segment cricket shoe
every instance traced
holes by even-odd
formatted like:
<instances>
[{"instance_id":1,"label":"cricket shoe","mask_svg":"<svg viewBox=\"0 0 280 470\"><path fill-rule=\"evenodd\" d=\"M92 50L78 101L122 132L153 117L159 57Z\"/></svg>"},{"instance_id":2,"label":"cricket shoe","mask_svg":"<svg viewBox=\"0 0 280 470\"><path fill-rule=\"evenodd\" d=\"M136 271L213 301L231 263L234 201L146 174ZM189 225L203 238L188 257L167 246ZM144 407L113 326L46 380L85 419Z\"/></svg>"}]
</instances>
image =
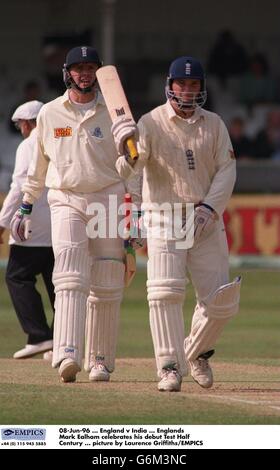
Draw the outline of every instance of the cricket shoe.
<instances>
[{"instance_id":1,"label":"cricket shoe","mask_svg":"<svg viewBox=\"0 0 280 470\"><path fill-rule=\"evenodd\" d=\"M95 363L91 369L89 376L89 380L93 382L94 381L109 381L110 379L110 374L106 367L101 363Z\"/></svg>"},{"instance_id":2,"label":"cricket shoe","mask_svg":"<svg viewBox=\"0 0 280 470\"><path fill-rule=\"evenodd\" d=\"M200 386L204 388L208 388L212 387L213 383L213 375L212 370L209 364L208 360L213 354L215 350L212 350L203 354L193 361L188 361L190 366L191 374L193 378Z\"/></svg>"},{"instance_id":3,"label":"cricket shoe","mask_svg":"<svg viewBox=\"0 0 280 470\"><path fill-rule=\"evenodd\" d=\"M16 359L24 359L32 357L40 353L42 353L51 350L53 347L53 342L52 340L48 340L35 344L26 344L26 346L22 349L14 353L13 358Z\"/></svg>"},{"instance_id":4,"label":"cricket shoe","mask_svg":"<svg viewBox=\"0 0 280 470\"><path fill-rule=\"evenodd\" d=\"M160 383L159 381L158 386L158 390L160 391L179 392L181 389L182 377L179 372L175 369L163 369L162 371Z\"/></svg>"},{"instance_id":5,"label":"cricket shoe","mask_svg":"<svg viewBox=\"0 0 280 470\"><path fill-rule=\"evenodd\" d=\"M71 358L65 358L61 363L59 369L59 374L61 378L61 381L65 383L70 382L75 382L76 380L76 374L81 370L77 363Z\"/></svg>"}]
</instances>

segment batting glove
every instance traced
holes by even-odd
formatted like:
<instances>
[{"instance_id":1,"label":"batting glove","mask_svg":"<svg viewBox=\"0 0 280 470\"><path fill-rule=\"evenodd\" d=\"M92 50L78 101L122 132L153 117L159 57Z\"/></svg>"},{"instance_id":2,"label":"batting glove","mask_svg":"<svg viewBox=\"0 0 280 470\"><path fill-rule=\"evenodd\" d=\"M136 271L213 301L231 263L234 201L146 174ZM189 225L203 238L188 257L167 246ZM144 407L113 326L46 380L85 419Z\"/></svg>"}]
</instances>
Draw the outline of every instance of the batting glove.
<instances>
[{"instance_id":1,"label":"batting glove","mask_svg":"<svg viewBox=\"0 0 280 470\"><path fill-rule=\"evenodd\" d=\"M111 128L111 132L112 132L117 150L120 155L124 155L128 151L125 147L125 143L128 138L133 136L135 140L138 140L139 134L137 126L134 120L130 118L125 118L121 117L115 120Z\"/></svg>"},{"instance_id":2,"label":"batting glove","mask_svg":"<svg viewBox=\"0 0 280 470\"><path fill-rule=\"evenodd\" d=\"M11 234L16 242L23 242L30 238L32 233L31 226L31 222L30 215L32 211L32 204L22 203L20 207L16 212L13 217L10 224Z\"/></svg>"},{"instance_id":3,"label":"batting glove","mask_svg":"<svg viewBox=\"0 0 280 470\"><path fill-rule=\"evenodd\" d=\"M194 214L194 241L198 241L201 236L210 232L213 227L217 218L214 209L208 205L202 203L195 207Z\"/></svg>"}]
</instances>

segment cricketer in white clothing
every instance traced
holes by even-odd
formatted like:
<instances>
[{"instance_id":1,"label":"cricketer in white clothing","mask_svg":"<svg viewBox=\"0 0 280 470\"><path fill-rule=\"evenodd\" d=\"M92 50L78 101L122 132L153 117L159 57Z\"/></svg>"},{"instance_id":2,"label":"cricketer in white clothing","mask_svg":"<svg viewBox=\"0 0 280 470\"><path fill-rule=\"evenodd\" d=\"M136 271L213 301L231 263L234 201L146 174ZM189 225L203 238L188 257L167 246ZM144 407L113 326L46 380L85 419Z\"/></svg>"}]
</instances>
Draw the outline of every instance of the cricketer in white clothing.
<instances>
[{"instance_id":1,"label":"cricketer in white clothing","mask_svg":"<svg viewBox=\"0 0 280 470\"><path fill-rule=\"evenodd\" d=\"M160 204L168 202L174 210L174 204L194 204L193 218L194 242L192 247L182 249L172 237L148 236L148 279L147 284L151 330L159 379L158 390L163 391L180 391L182 378L186 374L188 362L193 378L204 388L212 387L213 375L208 360L213 353L214 345L227 321L238 312L239 303L240 277L229 283L228 248L222 215L232 193L236 176L236 166L231 143L226 127L219 116L201 108L206 100L205 74L201 63L193 57L183 56L174 60L170 67L166 87L167 102L142 117L138 123L139 137L139 158L136 164L123 155L119 157L116 165L120 174L127 178L143 169L143 207L146 221ZM183 305L188 274L195 289L197 301L192 321L191 331L184 341ZM112 129L119 154L123 153L122 146L126 133L131 135L132 123L122 123L120 119Z\"/></svg>"},{"instance_id":2,"label":"cricketer in white clothing","mask_svg":"<svg viewBox=\"0 0 280 470\"><path fill-rule=\"evenodd\" d=\"M92 203L101 204L108 209L111 195L117 199L117 206L124 202L125 186L115 167L117 153L110 129L111 121L101 93L97 90L95 73L101 64L97 51L89 46L74 47L68 52L63 70L65 86L68 88L64 95L48 103L42 108L38 118L38 134L37 149L30 167L27 180L23 187L24 195L21 211L28 210L34 201L40 194L45 184L49 188L48 199L51 211L52 237L55 260L53 279L56 293L53 358L53 367L59 367L59 374L63 382L75 382L77 373L81 370L84 351L85 328L86 332L85 368L89 373L90 381L108 381L115 365L116 346L120 304L123 296L124 280L124 256L123 239L119 236L94 239L88 236L87 227L92 215L87 211ZM14 230L19 230L18 226L24 226L25 215L22 220L14 216ZM108 210L104 217L109 218Z\"/></svg>"},{"instance_id":3,"label":"cricketer in white clothing","mask_svg":"<svg viewBox=\"0 0 280 470\"><path fill-rule=\"evenodd\" d=\"M49 327L41 297L35 286L37 281L37 277L40 273L43 278L53 310L54 310L54 287L52 283L52 276L54 261L51 238L51 228L50 211L47 199L47 191L45 187L41 196L34 205L33 212L34 227L31 238L24 242L15 239L10 235L9 239L10 251L6 274L6 281L15 310L24 332L28 335L26 346L14 354L15 359L27 358L52 349L53 325ZM12 121L19 127L24 139L19 145L16 154L15 166L10 189L4 201L0 214L0 237L5 229L9 229L11 220L22 199L21 187L25 180L32 157L37 135L36 124L36 118L43 104L35 99L20 105L13 114Z\"/></svg>"}]
</instances>

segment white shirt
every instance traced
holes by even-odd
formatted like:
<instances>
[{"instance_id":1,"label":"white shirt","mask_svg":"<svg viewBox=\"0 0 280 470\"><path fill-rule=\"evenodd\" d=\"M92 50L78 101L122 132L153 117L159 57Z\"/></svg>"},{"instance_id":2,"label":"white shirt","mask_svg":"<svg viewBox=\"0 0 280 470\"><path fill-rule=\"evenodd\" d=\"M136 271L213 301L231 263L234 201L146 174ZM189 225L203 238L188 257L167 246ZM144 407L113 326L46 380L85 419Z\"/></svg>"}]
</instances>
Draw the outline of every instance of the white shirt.
<instances>
[{"instance_id":1,"label":"white shirt","mask_svg":"<svg viewBox=\"0 0 280 470\"><path fill-rule=\"evenodd\" d=\"M118 159L117 166L118 170L124 178L139 171L144 167L143 176L143 209L152 210L154 206L165 202L176 203L196 203L204 202L213 208L219 216L221 216L231 196L236 176L236 166L231 142L225 125L217 114L198 108L189 119L183 119L176 114L169 101L158 107L143 116L138 123L140 135L138 148L139 152L139 158L133 170L122 156Z\"/></svg>"},{"instance_id":2,"label":"white shirt","mask_svg":"<svg viewBox=\"0 0 280 470\"><path fill-rule=\"evenodd\" d=\"M117 152L111 132L111 120L102 96L98 91L96 105L87 110L83 117L77 106L70 101L67 89L65 94L46 104L42 107L37 118L38 139L31 166L29 168L27 182L23 185L24 201L32 203L34 199L38 198L44 186L54 189L69 190L75 192L90 193L101 190L122 180L115 167Z\"/></svg>"},{"instance_id":3,"label":"white shirt","mask_svg":"<svg viewBox=\"0 0 280 470\"><path fill-rule=\"evenodd\" d=\"M9 192L4 201L0 214L0 226L9 229L11 220L14 214L21 204L22 198L21 188L26 178L28 170L32 157L37 135L36 129L33 129L30 134L29 137L23 140L18 147L16 154L15 166L12 178L12 181ZM23 243L15 242L10 234L9 244L14 244L32 247L47 247L52 245L51 238L51 223L49 206L47 200L47 189L45 188L41 196L34 204L31 216L32 232L32 237Z\"/></svg>"}]
</instances>

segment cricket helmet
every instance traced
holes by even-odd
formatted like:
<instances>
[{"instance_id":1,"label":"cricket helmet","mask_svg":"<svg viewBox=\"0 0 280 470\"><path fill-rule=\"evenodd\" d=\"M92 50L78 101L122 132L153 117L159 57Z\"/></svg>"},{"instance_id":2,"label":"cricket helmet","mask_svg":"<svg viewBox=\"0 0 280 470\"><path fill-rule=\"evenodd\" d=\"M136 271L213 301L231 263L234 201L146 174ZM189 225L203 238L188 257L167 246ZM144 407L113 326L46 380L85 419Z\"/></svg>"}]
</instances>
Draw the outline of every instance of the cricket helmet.
<instances>
[{"instance_id":1,"label":"cricket helmet","mask_svg":"<svg viewBox=\"0 0 280 470\"><path fill-rule=\"evenodd\" d=\"M198 107L202 107L205 103L207 98L206 85L206 79L203 67L197 59L189 56L182 56L173 61L170 66L166 84L166 96L170 101L174 100L180 109L190 109ZM176 93L176 97L171 85L175 79L199 79L201 84L200 92L196 93L190 92L186 92ZM184 98L188 98L188 100L184 100Z\"/></svg>"},{"instance_id":2,"label":"cricket helmet","mask_svg":"<svg viewBox=\"0 0 280 470\"><path fill-rule=\"evenodd\" d=\"M92 85L86 88L80 88L75 82L71 76L70 71L70 67L75 64L82 63L92 63L97 64L99 68L102 64L102 63L97 52L94 48L87 46L81 46L71 49L67 54L65 63L63 67L63 79L65 84L67 88L74 88L83 93L88 93L92 91L95 85L96 81L95 79Z\"/></svg>"}]
</instances>

